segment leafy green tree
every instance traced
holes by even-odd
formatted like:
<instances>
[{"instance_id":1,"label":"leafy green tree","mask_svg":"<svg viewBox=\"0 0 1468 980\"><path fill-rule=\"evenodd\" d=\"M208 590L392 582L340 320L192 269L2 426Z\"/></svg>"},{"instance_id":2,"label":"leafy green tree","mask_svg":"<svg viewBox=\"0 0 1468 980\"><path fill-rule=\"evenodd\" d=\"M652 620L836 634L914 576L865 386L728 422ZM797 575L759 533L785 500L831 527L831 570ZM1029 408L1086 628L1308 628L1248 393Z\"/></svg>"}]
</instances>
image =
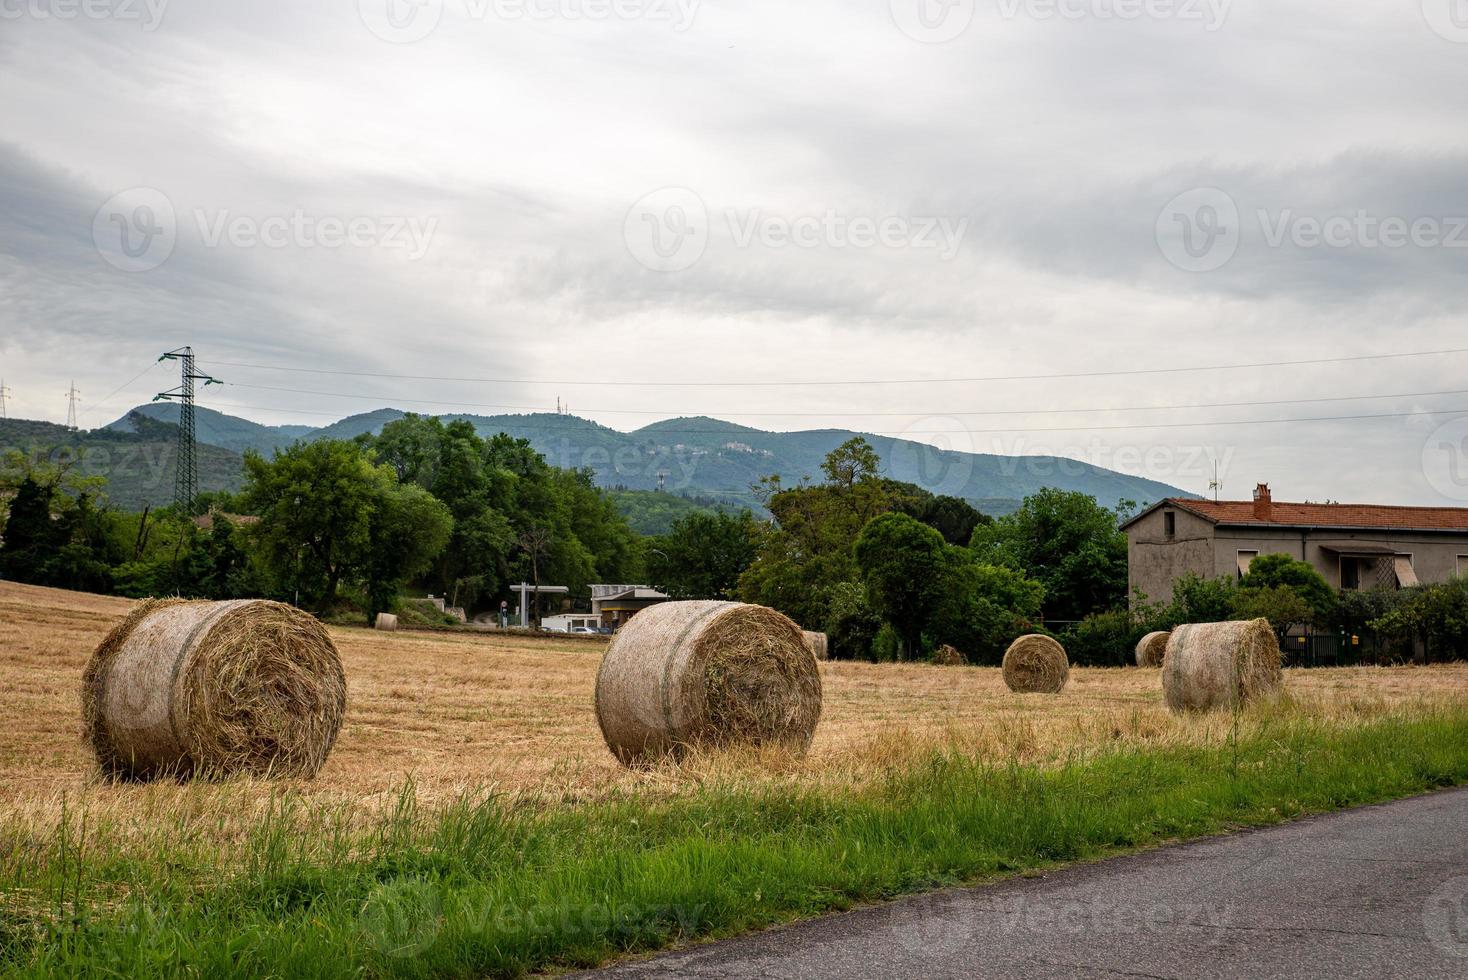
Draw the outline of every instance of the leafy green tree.
<instances>
[{"instance_id":1,"label":"leafy green tree","mask_svg":"<svg viewBox=\"0 0 1468 980\"><path fill-rule=\"evenodd\" d=\"M1262 618L1268 620L1279 639L1283 641L1293 627L1305 625L1316 621L1317 613L1295 588L1287 585L1269 586L1248 586L1237 589L1234 599L1232 619L1255 619Z\"/></svg>"},{"instance_id":2,"label":"leafy green tree","mask_svg":"<svg viewBox=\"0 0 1468 980\"><path fill-rule=\"evenodd\" d=\"M1048 619L1079 620L1092 612L1116 608L1125 603L1127 583L1127 546L1125 534L1119 530L1118 512L1103 507L1087 494L1047 488L1025 499L1019 510L975 529L970 546L980 562L1011 567L1044 584Z\"/></svg>"},{"instance_id":3,"label":"leafy green tree","mask_svg":"<svg viewBox=\"0 0 1468 980\"><path fill-rule=\"evenodd\" d=\"M1134 663L1136 645L1149 629L1126 609L1116 609L1091 614L1065 632L1061 641L1072 664L1092 666L1125 666Z\"/></svg>"},{"instance_id":4,"label":"leafy green tree","mask_svg":"<svg viewBox=\"0 0 1468 980\"><path fill-rule=\"evenodd\" d=\"M992 519L979 511L965 500L953 496L944 495L933 497L924 504L920 513L914 514L918 519L939 531L950 545L968 545L976 529L982 524L993 524Z\"/></svg>"},{"instance_id":5,"label":"leafy green tree","mask_svg":"<svg viewBox=\"0 0 1468 980\"><path fill-rule=\"evenodd\" d=\"M919 488L876 476L879 460L864 439L852 439L829 454L822 468L829 482L784 488L776 476L761 482L760 490L775 521L761 536L757 557L740 579L739 597L778 609L808 628L815 628L831 619L834 590L843 583L859 581L862 577L853 555L853 543L872 517L892 512L918 513L932 496Z\"/></svg>"},{"instance_id":6,"label":"leafy green tree","mask_svg":"<svg viewBox=\"0 0 1468 980\"><path fill-rule=\"evenodd\" d=\"M750 512L746 510L736 515L695 512L677 520L668 534L651 539L646 548L646 563L651 583L676 599L731 598L738 589L740 578L756 557L761 528Z\"/></svg>"},{"instance_id":7,"label":"leafy green tree","mask_svg":"<svg viewBox=\"0 0 1468 980\"><path fill-rule=\"evenodd\" d=\"M261 516L256 535L263 563L288 591L298 588L319 609L334 603L341 583L362 573L369 556L373 509L394 477L389 469L374 467L358 446L349 442L323 440L292 445L268 461L253 451L245 455L246 484L243 495L249 507Z\"/></svg>"},{"instance_id":8,"label":"leafy green tree","mask_svg":"<svg viewBox=\"0 0 1468 980\"><path fill-rule=\"evenodd\" d=\"M854 556L863 578L872 608L890 624L901 639L904 655L915 658L921 651L922 633L941 590L940 580L945 569L946 545L939 532L904 514L884 514L873 519L862 530L855 543Z\"/></svg>"},{"instance_id":9,"label":"leafy green tree","mask_svg":"<svg viewBox=\"0 0 1468 980\"><path fill-rule=\"evenodd\" d=\"M1446 583L1431 584L1402 590L1400 601L1389 611L1371 623L1372 629L1401 643L1420 644L1428 660L1447 660L1468 658L1468 578L1455 578Z\"/></svg>"},{"instance_id":10,"label":"leafy green tree","mask_svg":"<svg viewBox=\"0 0 1468 980\"><path fill-rule=\"evenodd\" d=\"M377 460L393 469L400 483L413 483L425 489L432 489L437 481L441 447L445 435L443 423L437 417L426 417L410 413L402 418L386 424L376 437L364 436L363 441L375 451Z\"/></svg>"},{"instance_id":11,"label":"leafy green tree","mask_svg":"<svg viewBox=\"0 0 1468 980\"><path fill-rule=\"evenodd\" d=\"M1337 600L1336 593L1312 565L1284 554L1270 554L1256 557L1250 565L1249 571L1239 583L1242 589L1251 589L1289 587L1311 608L1311 621L1325 623L1333 616Z\"/></svg>"},{"instance_id":12,"label":"leafy green tree","mask_svg":"<svg viewBox=\"0 0 1468 980\"><path fill-rule=\"evenodd\" d=\"M972 663L998 663L1009 644L1018 636L1032 631L1039 619L1044 596L1043 585L1010 568L976 563L965 549L950 546L945 551L942 571L925 628L931 646L949 644L964 652Z\"/></svg>"},{"instance_id":13,"label":"leafy green tree","mask_svg":"<svg viewBox=\"0 0 1468 980\"><path fill-rule=\"evenodd\" d=\"M873 654L873 645L883 625L881 618L870 605L864 585L859 582L841 582L830 589L828 618L823 625L828 638L828 656L833 659L870 659Z\"/></svg>"},{"instance_id":14,"label":"leafy green tree","mask_svg":"<svg viewBox=\"0 0 1468 980\"><path fill-rule=\"evenodd\" d=\"M394 609L397 596L403 584L426 572L450 539L454 521L447 507L418 485L383 485L369 517L369 546L364 568L364 581L368 601L366 613L369 624L376 620L377 613Z\"/></svg>"},{"instance_id":15,"label":"leafy green tree","mask_svg":"<svg viewBox=\"0 0 1468 980\"><path fill-rule=\"evenodd\" d=\"M863 437L853 437L827 455L821 464L821 468L827 479L828 484L839 489L850 491L874 479L880 468L880 456Z\"/></svg>"},{"instance_id":16,"label":"leafy green tree","mask_svg":"<svg viewBox=\"0 0 1468 980\"><path fill-rule=\"evenodd\" d=\"M35 584L48 584L47 562L66 542L66 531L54 520L52 512L55 489L28 476L20 483L10 503L3 542L0 546L0 575L8 579Z\"/></svg>"},{"instance_id":17,"label":"leafy green tree","mask_svg":"<svg viewBox=\"0 0 1468 980\"><path fill-rule=\"evenodd\" d=\"M1203 578L1193 573L1188 573L1174 580L1172 602L1163 612L1161 619L1155 624L1158 629L1170 629L1178 624L1191 623L1221 622L1231 618L1234 606L1236 587L1232 579L1224 578Z\"/></svg>"}]
</instances>

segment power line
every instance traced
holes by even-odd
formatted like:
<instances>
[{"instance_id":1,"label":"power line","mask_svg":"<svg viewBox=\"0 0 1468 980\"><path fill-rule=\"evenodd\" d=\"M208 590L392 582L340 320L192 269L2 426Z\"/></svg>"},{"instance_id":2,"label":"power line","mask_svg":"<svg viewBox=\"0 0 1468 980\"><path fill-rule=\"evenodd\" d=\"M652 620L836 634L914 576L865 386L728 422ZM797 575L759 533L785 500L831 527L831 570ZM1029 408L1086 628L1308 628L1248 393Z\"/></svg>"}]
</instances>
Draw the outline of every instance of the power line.
<instances>
[{"instance_id":1,"label":"power line","mask_svg":"<svg viewBox=\"0 0 1468 980\"><path fill-rule=\"evenodd\" d=\"M1345 395L1310 398L1111 407L983 410L934 410L867 412L830 411L816 412L747 411L739 409L688 411L679 414L698 416L738 415L755 417L836 418L955 416L1009 416L1055 414L1080 414L1143 411L1167 411L1233 407L1251 407L1459 395L1468 394L1468 389L1443 390L1363 395ZM361 394L231 382L226 382L230 387L317 396L467 408L536 412L544 411L543 406L448 401L440 399L409 398L396 395ZM607 414L667 416L668 410L591 408L582 411ZM558 410L556 414L568 414Z\"/></svg>"},{"instance_id":2,"label":"power line","mask_svg":"<svg viewBox=\"0 0 1468 980\"><path fill-rule=\"evenodd\" d=\"M722 382L714 381L642 381L567 379L481 378L346 371L222 361L212 363L236 368L352 377L460 383L630 387L756 388L761 387L826 387L852 385L896 385L1027 381L1132 376L1347 363L1468 353L1468 348L1451 348L1438 350L1373 354L1335 357L1173 367L1022 375L932 378Z\"/></svg>"},{"instance_id":3,"label":"power line","mask_svg":"<svg viewBox=\"0 0 1468 980\"><path fill-rule=\"evenodd\" d=\"M155 368L159 362L154 361L126 382L119 386L99 401L88 404L83 408L82 415L88 416L107 404L113 397L139 380L142 376Z\"/></svg>"}]
</instances>

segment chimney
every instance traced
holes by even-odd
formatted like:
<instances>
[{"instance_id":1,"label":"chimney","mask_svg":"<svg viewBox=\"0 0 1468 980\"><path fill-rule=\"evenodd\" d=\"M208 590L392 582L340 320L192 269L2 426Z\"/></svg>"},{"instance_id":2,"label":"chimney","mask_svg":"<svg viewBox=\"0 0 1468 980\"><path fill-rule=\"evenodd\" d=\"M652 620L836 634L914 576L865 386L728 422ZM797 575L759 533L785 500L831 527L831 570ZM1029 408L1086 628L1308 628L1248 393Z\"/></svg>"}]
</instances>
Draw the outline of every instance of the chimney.
<instances>
[{"instance_id":1,"label":"chimney","mask_svg":"<svg viewBox=\"0 0 1468 980\"><path fill-rule=\"evenodd\" d=\"M1255 519L1261 521L1272 521L1272 501L1270 489L1268 483L1261 483L1255 487L1253 502L1253 511Z\"/></svg>"}]
</instances>

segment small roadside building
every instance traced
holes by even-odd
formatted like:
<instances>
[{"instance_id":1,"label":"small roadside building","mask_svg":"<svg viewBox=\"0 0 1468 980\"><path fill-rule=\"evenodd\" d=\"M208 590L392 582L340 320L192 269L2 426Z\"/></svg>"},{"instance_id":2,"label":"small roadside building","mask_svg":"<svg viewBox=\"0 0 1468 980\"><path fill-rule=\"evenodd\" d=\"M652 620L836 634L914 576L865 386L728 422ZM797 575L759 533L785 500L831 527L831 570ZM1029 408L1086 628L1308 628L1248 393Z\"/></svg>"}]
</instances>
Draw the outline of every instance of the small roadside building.
<instances>
[{"instance_id":1,"label":"small roadside building","mask_svg":"<svg viewBox=\"0 0 1468 980\"><path fill-rule=\"evenodd\" d=\"M1174 580L1190 573L1206 578L1242 577L1258 555L1280 553L1311 563L1331 586L1348 591L1443 582L1468 573L1468 508L1274 502L1268 484L1259 484L1251 501L1213 501L1172 497L1155 503L1123 525L1128 541L1129 593L1132 602L1169 600Z\"/></svg>"},{"instance_id":2,"label":"small roadside building","mask_svg":"<svg viewBox=\"0 0 1468 980\"><path fill-rule=\"evenodd\" d=\"M618 628L639 611L657 603L669 601L672 597L648 586L638 585L592 584L591 589L591 612L603 626Z\"/></svg>"}]
</instances>

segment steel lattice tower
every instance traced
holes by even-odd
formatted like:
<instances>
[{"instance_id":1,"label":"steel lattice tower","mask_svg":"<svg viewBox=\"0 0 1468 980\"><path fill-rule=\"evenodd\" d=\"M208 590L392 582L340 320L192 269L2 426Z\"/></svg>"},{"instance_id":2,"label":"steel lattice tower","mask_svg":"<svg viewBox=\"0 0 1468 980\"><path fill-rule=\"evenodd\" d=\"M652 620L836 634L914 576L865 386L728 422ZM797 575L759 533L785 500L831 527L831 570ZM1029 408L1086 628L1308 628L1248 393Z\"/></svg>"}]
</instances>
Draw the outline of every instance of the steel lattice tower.
<instances>
[{"instance_id":1,"label":"steel lattice tower","mask_svg":"<svg viewBox=\"0 0 1468 980\"><path fill-rule=\"evenodd\" d=\"M181 383L179 387L158 394L153 401L166 400L178 401L180 407L178 425L179 429L175 486L175 505L185 514L192 514L198 490L195 427L195 381L203 381L205 386L220 383L210 375L197 373L195 366L195 355L190 345L162 354L159 360L178 360L181 365Z\"/></svg>"},{"instance_id":2,"label":"steel lattice tower","mask_svg":"<svg viewBox=\"0 0 1468 980\"><path fill-rule=\"evenodd\" d=\"M68 403L68 411L66 427L69 431L74 432L78 431L77 414L77 401L80 391L76 388L73 380L67 393Z\"/></svg>"}]
</instances>

